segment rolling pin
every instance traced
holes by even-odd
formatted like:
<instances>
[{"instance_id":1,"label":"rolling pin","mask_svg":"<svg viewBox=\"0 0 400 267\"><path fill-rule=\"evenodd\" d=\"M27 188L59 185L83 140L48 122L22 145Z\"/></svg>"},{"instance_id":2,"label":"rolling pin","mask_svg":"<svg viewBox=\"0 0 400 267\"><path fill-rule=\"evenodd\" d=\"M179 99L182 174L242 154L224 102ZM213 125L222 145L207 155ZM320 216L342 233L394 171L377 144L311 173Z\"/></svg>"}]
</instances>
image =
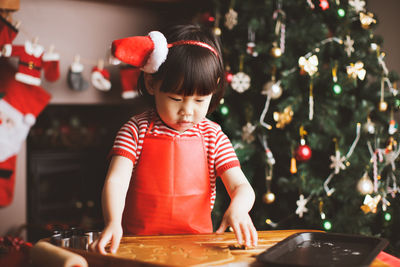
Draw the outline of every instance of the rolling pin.
<instances>
[{"instance_id":1,"label":"rolling pin","mask_svg":"<svg viewBox=\"0 0 400 267\"><path fill-rule=\"evenodd\" d=\"M51 244L45 241L40 241L35 244L31 250L30 255L33 266L50 267L88 267L88 264L85 258L77 254Z\"/></svg>"}]
</instances>

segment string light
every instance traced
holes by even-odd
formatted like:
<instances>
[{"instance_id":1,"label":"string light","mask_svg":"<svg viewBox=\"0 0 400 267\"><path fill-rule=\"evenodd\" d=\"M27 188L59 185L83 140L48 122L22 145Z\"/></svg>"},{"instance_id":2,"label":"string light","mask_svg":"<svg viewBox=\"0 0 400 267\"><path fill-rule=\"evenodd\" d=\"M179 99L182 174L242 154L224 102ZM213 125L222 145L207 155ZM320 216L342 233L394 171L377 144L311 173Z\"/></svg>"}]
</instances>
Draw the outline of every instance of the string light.
<instances>
[{"instance_id":1,"label":"string light","mask_svg":"<svg viewBox=\"0 0 400 267\"><path fill-rule=\"evenodd\" d=\"M337 13L339 17L343 18L346 14L345 10L341 8L339 8L337 12Z\"/></svg>"},{"instance_id":2,"label":"string light","mask_svg":"<svg viewBox=\"0 0 400 267\"><path fill-rule=\"evenodd\" d=\"M391 215L389 212L385 212L384 217L384 218L386 221L390 221L392 216Z\"/></svg>"},{"instance_id":3,"label":"string light","mask_svg":"<svg viewBox=\"0 0 400 267\"><path fill-rule=\"evenodd\" d=\"M332 225L330 221L329 220L325 220L323 223L323 226L325 230L331 230L332 229Z\"/></svg>"},{"instance_id":4,"label":"string light","mask_svg":"<svg viewBox=\"0 0 400 267\"><path fill-rule=\"evenodd\" d=\"M221 105L220 110L221 114L226 116L227 115L229 114L229 108L225 105Z\"/></svg>"},{"instance_id":5,"label":"string light","mask_svg":"<svg viewBox=\"0 0 400 267\"><path fill-rule=\"evenodd\" d=\"M337 95L341 94L342 90L342 87L338 84L335 83L332 88L333 92Z\"/></svg>"}]
</instances>

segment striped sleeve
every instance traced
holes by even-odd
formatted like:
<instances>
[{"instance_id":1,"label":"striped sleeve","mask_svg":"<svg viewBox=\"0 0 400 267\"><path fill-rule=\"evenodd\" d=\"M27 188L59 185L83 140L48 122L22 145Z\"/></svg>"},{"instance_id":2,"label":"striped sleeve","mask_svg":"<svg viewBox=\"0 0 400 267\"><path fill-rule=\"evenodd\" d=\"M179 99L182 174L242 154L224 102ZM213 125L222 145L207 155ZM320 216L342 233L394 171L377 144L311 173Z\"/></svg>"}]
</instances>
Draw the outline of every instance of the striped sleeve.
<instances>
[{"instance_id":1,"label":"striped sleeve","mask_svg":"<svg viewBox=\"0 0 400 267\"><path fill-rule=\"evenodd\" d=\"M227 170L233 167L240 167L240 163L235 152L231 143L227 136L223 133L221 129L219 128L216 133L215 162L215 167L217 172L217 176L219 176L225 172Z\"/></svg>"},{"instance_id":2,"label":"striped sleeve","mask_svg":"<svg viewBox=\"0 0 400 267\"><path fill-rule=\"evenodd\" d=\"M118 155L123 156L131 160L134 164L137 157L138 135L139 130L139 126L138 122L134 116L130 120L121 127L117 134L112 148L110 154L110 156Z\"/></svg>"}]
</instances>

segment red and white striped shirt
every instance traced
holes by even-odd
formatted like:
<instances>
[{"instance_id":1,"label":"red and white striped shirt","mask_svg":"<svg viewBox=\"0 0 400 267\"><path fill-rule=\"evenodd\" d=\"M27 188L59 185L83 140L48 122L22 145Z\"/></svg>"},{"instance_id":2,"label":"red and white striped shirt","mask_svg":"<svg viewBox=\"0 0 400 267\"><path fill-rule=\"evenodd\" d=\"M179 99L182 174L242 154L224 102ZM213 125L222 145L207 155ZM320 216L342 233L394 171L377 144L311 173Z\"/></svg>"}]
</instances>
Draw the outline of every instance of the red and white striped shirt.
<instances>
[{"instance_id":1,"label":"red and white striped shirt","mask_svg":"<svg viewBox=\"0 0 400 267\"><path fill-rule=\"evenodd\" d=\"M216 195L216 177L220 175L227 170L233 167L240 166L238 159L230 141L226 135L222 132L221 128L218 124L207 119L204 120L188 130L182 133L170 128L164 124L154 110L150 110L141 114L134 116L126 123L122 126L117 135L112 148L110 155L119 155L129 158L133 163L135 168L141 153L145 135L148 130L152 118L154 118L154 123L152 128L149 133L153 135L183 136L187 137L194 136L202 136L204 140L208 163L209 174L211 189L211 208L214 204Z\"/></svg>"}]
</instances>

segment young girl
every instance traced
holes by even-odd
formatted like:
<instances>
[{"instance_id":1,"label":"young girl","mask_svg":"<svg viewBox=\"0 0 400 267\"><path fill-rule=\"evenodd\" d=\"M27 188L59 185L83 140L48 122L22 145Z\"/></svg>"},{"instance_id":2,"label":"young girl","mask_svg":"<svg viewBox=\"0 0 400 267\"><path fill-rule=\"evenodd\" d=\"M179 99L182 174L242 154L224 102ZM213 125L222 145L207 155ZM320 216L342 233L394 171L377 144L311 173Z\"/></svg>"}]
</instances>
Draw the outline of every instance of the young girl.
<instances>
[{"instance_id":1,"label":"young girl","mask_svg":"<svg viewBox=\"0 0 400 267\"><path fill-rule=\"evenodd\" d=\"M102 199L105 227L99 239L92 247L104 255L106 243L111 242L110 252L115 253L119 245L122 234L145 235L198 233L212 233L211 211L215 200L215 187L217 175L221 178L231 198L231 202L216 233L223 233L227 227L232 226L239 245L256 246L258 237L256 230L248 213L253 206L255 195L240 167L239 162L230 142L219 126L207 119L206 115L215 109L223 95L225 86L223 62L218 42L213 35L194 25L174 26L165 36L159 32L152 32L146 37L131 37L113 41L113 54L123 62L139 67L143 71L139 80L139 90L146 96L151 98L155 108L133 117L120 129L111 152L112 157L103 190Z\"/></svg>"}]
</instances>

